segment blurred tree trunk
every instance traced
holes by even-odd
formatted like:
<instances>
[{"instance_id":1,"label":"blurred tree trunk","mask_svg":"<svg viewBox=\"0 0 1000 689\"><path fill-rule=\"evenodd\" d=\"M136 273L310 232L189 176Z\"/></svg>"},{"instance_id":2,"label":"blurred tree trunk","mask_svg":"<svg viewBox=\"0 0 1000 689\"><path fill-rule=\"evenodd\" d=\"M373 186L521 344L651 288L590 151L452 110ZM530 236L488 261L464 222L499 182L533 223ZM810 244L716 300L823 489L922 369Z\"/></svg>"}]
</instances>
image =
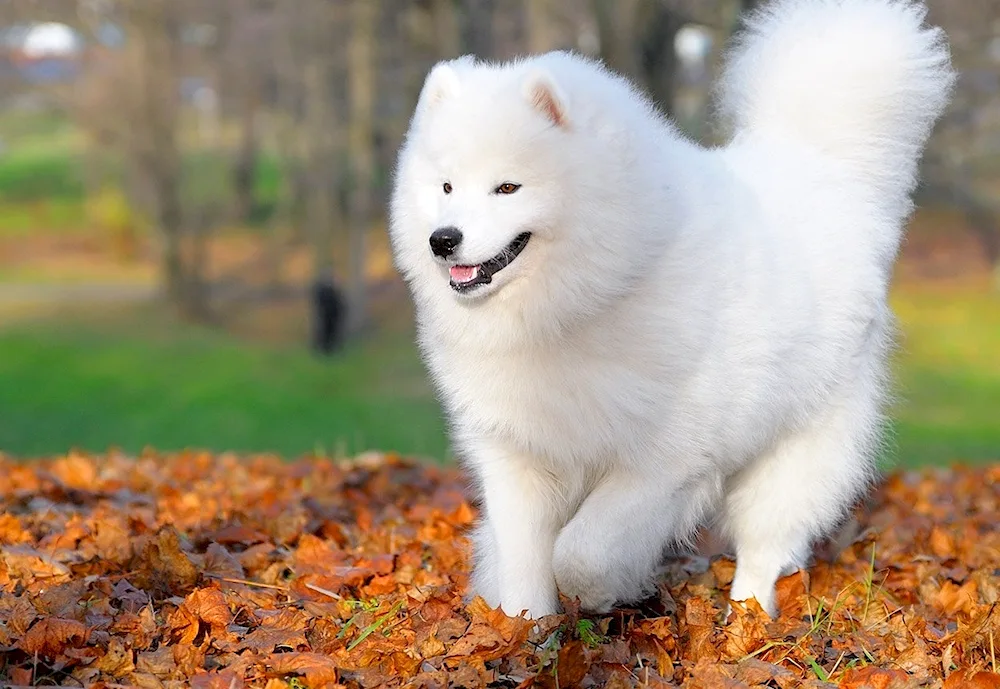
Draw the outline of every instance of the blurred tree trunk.
<instances>
[{"instance_id":1,"label":"blurred tree trunk","mask_svg":"<svg viewBox=\"0 0 1000 689\"><path fill-rule=\"evenodd\" d=\"M636 56L633 39L635 31L635 15L637 0L592 0L591 5L597 29L600 47L600 57L612 70L634 78L638 75Z\"/></svg>"},{"instance_id":2,"label":"blurred tree trunk","mask_svg":"<svg viewBox=\"0 0 1000 689\"><path fill-rule=\"evenodd\" d=\"M259 106L258 82L254 74L246 75L242 93L239 118L240 122L240 141L233 171L233 183L235 199L235 216L238 221L245 224L250 222L257 206L256 195L256 173L259 155L259 134L257 125Z\"/></svg>"},{"instance_id":3,"label":"blurred tree trunk","mask_svg":"<svg viewBox=\"0 0 1000 689\"><path fill-rule=\"evenodd\" d=\"M348 203L349 253L351 270L348 307L349 332L357 332L364 327L367 317L367 237L372 219L374 172L374 149L373 122L375 115L376 58L377 24L380 4L375 0L353 0L351 7L351 20L347 59L349 112L348 151L351 170Z\"/></svg>"},{"instance_id":4,"label":"blurred tree trunk","mask_svg":"<svg viewBox=\"0 0 1000 689\"><path fill-rule=\"evenodd\" d=\"M430 24L427 28L427 34L436 46L439 57L446 59L457 57L462 49L461 42L461 34L459 28L459 19L454 0L431 0ZM415 8L420 8L420 3L415 2L411 5Z\"/></svg>"},{"instance_id":5,"label":"blurred tree trunk","mask_svg":"<svg viewBox=\"0 0 1000 689\"><path fill-rule=\"evenodd\" d=\"M335 278L334 251L335 229L342 224L339 205L333 191L341 186L342 127L335 104L334 81L337 58L336 46L331 40L343 18L341 5L316 4L300 21L304 21L301 45L295 47L303 62L301 95L303 116L300 143L303 147L304 166L295 182L304 203L306 234L310 243L314 266L313 282L311 292L313 350L320 354L330 354L339 346L342 315L337 308L340 290Z\"/></svg>"},{"instance_id":6,"label":"blurred tree trunk","mask_svg":"<svg viewBox=\"0 0 1000 689\"><path fill-rule=\"evenodd\" d=\"M330 79L327 62L320 56L311 58L304 70L304 133L309 144L305 165L304 188L305 221L314 265L314 291L324 288L336 289L333 258L333 233L335 225L333 197L328 193L328 183L337 172L333 162L336 145L334 134L338 125L334 110L331 106ZM324 353L331 351L333 344L319 333L329 329L314 324L314 345L317 350ZM317 320L322 320L322 314L316 314Z\"/></svg>"},{"instance_id":7,"label":"blurred tree trunk","mask_svg":"<svg viewBox=\"0 0 1000 689\"><path fill-rule=\"evenodd\" d=\"M671 3L660 0L592 0L592 7L598 32L601 57L612 69L639 82L650 96L667 115L672 115L676 73L678 64L674 41L677 33L688 21L686 15Z\"/></svg>"},{"instance_id":8,"label":"blurred tree trunk","mask_svg":"<svg viewBox=\"0 0 1000 689\"><path fill-rule=\"evenodd\" d=\"M464 53L475 55L480 58L490 58L494 52L492 27L493 23L493 0L462 0L462 7L462 49Z\"/></svg>"},{"instance_id":9,"label":"blurred tree trunk","mask_svg":"<svg viewBox=\"0 0 1000 689\"><path fill-rule=\"evenodd\" d=\"M127 154L147 185L154 205L153 220L162 243L164 285L168 299L184 316L200 320L208 316L197 263L189 268L185 264L183 248L184 216L181 193L182 158L178 139L179 117L179 34L181 26L180 16L172 0L144 0L130 3L125 8L126 32L134 49L137 88L135 121L129 123L131 132Z\"/></svg>"},{"instance_id":10,"label":"blurred tree trunk","mask_svg":"<svg viewBox=\"0 0 1000 689\"><path fill-rule=\"evenodd\" d=\"M523 0L523 10L527 26L527 47L529 52L533 54L541 54L556 49L559 43L559 34L556 30L553 14L554 9L552 4L553 0Z\"/></svg>"},{"instance_id":11,"label":"blurred tree trunk","mask_svg":"<svg viewBox=\"0 0 1000 689\"><path fill-rule=\"evenodd\" d=\"M666 115L672 116L674 112L675 79L678 67L678 59L675 47L675 41L678 31L686 24L686 19L659 0L642 0L637 8L638 15L636 21L637 27L641 27L637 40L640 53L639 64L642 78L651 97Z\"/></svg>"}]
</instances>

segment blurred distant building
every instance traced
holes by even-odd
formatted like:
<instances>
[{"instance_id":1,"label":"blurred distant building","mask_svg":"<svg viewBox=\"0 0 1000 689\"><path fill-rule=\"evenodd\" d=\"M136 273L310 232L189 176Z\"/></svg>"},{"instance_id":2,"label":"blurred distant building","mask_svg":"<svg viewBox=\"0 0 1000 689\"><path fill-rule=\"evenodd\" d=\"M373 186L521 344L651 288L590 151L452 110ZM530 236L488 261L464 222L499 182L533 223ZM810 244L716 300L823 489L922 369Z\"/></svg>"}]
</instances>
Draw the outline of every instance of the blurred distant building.
<instances>
[{"instance_id":1,"label":"blurred distant building","mask_svg":"<svg viewBox=\"0 0 1000 689\"><path fill-rule=\"evenodd\" d=\"M31 25L9 27L3 33L4 61L17 77L30 84L41 84L71 81L80 74L84 52L84 44L79 34L67 25L53 22L47 22Z\"/></svg>"}]
</instances>

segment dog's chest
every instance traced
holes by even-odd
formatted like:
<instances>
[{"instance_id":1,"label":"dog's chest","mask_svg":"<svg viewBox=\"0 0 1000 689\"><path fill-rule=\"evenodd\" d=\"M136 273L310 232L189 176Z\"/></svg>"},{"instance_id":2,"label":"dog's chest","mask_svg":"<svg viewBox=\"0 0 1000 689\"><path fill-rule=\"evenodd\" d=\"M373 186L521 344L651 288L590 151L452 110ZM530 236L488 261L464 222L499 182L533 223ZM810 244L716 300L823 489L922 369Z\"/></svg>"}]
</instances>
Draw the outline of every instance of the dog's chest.
<instances>
[{"instance_id":1,"label":"dog's chest","mask_svg":"<svg viewBox=\"0 0 1000 689\"><path fill-rule=\"evenodd\" d=\"M448 409L463 432L491 438L509 445L514 449L558 461L599 460L644 440L655 428L654 420L662 414L655 383L623 362L615 359L574 357L563 353L553 356L536 353L516 353L473 360L439 361L434 368L443 391Z\"/></svg>"}]
</instances>

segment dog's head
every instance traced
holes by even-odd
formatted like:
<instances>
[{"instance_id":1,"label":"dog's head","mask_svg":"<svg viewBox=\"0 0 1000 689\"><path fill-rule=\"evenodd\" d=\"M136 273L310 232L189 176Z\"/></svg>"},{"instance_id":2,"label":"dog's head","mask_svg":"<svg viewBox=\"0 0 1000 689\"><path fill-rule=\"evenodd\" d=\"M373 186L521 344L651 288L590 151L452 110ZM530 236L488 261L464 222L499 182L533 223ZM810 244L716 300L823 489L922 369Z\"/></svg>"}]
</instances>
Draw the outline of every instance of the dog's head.
<instances>
[{"instance_id":1,"label":"dog's head","mask_svg":"<svg viewBox=\"0 0 1000 689\"><path fill-rule=\"evenodd\" d=\"M609 117L603 99L621 97L627 86L597 65L564 53L552 54L499 66L477 63L469 57L437 65L427 77L398 162L391 204L390 232L397 266L415 291L427 301L446 301L461 308L544 308L547 320L580 316L622 291L634 274L642 249L627 206L630 162L628 123Z\"/></svg>"}]
</instances>

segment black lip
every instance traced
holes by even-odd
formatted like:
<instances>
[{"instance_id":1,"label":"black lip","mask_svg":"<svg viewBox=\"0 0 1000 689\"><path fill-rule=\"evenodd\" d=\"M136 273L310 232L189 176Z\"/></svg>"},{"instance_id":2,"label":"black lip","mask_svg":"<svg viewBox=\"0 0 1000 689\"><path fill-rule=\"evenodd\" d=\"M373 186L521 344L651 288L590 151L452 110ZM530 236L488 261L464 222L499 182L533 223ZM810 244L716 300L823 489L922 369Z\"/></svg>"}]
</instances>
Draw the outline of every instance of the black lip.
<instances>
[{"instance_id":1,"label":"black lip","mask_svg":"<svg viewBox=\"0 0 1000 689\"><path fill-rule=\"evenodd\" d=\"M491 283L494 275L507 266L523 251L531 237L531 232L525 232L518 235L496 256L483 263L478 265L479 269L476 278L467 282L457 283L452 279L450 285L456 292L463 293L471 291L481 285Z\"/></svg>"}]
</instances>

